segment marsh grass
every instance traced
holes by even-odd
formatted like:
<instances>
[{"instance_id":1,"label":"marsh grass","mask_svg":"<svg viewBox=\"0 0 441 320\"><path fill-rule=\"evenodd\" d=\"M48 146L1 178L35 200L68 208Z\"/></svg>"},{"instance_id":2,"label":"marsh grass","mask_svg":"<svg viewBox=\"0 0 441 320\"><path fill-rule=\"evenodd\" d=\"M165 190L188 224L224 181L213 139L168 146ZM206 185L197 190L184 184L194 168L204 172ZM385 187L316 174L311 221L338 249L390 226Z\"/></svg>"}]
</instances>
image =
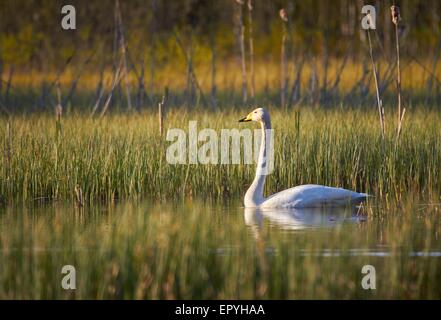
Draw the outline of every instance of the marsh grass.
<instances>
[{"instance_id":1,"label":"marsh grass","mask_svg":"<svg viewBox=\"0 0 441 320\"><path fill-rule=\"evenodd\" d=\"M0 175L0 197L3 203L15 201L58 200L75 200L75 187L81 188L85 203L144 197L159 199L205 196L216 199L241 196L253 178L255 165L203 165L199 164L181 165L169 165L166 160L166 149L171 144L158 134L157 114L151 113L126 115L112 115L100 120L77 115L64 116L59 126L52 116L36 115L15 117L0 121L0 144L3 148ZM323 110L301 109L300 113L279 111L270 108L275 132L275 170L267 180L267 191L272 193L299 184L313 183L344 187L366 192L384 199L399 200L401 192L416 192L430 196L438 194L441 189L441 179L439 171L441 163L440 115L436 112L421 110L409 111L409 122L404 126L400 142L395 149L393 131L382 141L375 112L337 109ZM245 112L232 110L214 113L198 111L169 110L165 120L165 134L169 128L181 128L188 132L188 120L198 120L198 129L213 128L220 134L220 128L258 128L254 125L244 126L236 122Z\"/></svg>"}]
</instances>

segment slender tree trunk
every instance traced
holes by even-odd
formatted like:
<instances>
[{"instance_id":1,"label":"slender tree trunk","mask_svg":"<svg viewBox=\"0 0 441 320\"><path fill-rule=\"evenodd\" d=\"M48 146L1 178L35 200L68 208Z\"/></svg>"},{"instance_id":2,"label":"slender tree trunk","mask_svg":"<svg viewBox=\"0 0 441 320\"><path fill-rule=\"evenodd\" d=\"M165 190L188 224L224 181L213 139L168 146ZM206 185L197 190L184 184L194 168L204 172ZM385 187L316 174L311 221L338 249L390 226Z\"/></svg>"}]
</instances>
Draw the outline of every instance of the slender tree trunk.
<instances>
[{"instance_id":1,"label":"slender tree trunk","mask_svg":"<svg viewBox=\"0 0 441 320\"><path fill-rule=\"evenodd\" d=\"M250 68L250 95L252 100L254 101L255 97L255 78L254 59L253 26L253 5L252 0L248 0L247 7L248 5L248 16L249 38L249 46Z\"/></svg>"},{"instance_id":2,"label":"slender tree trunk","mask_svg":"<svg viewBox=\"0 0 441 320\"><path fill-rule=\"evenodd\" d=\"M401 89L401 78L400 57L400 49L399 42L398 27L396 24L395 28L396 42L397 63L397 80L398 100L398 117L399 129L400 131L402 112Z\"/></svg>"},{"instance_id":3,"label":"slender tree trunk","mask_svg":"<svg viewBox=\"0 0 441 320\"><path fill-rule=\"evenodd\" d=\"M61 95L61 91L59 79L56 83L57 103L56 108L55 106L56 125L56 135L57 139L60 137L61 133L61 120L63 108L62 106Z\"/></svg>"},{"instance_id":4,"label":"slender tree trunk","mask_svg":"<svg viewBox=\"0 0 441 320\"><path fill-rule=\"evenodd\" d=\"M303 58L301 62L297 64L297 70L295 78L293 82L291 92L288 101L288 108L290 108L292 104L296 104L300 99L301 91L301 77L304 63L304 59Z\"/></svg>"},{"instance_id":5,"label":"slender tree trunk","mask_svg":"<svg viewBox=\"0 0 441 320\"><path fill-rule=\"evenodd\" d=\"M432 94L433 84L433 80L436 74L438 62L439 62L441 55L441 38L440 36L439 40L436 51L435 50L434 56L432 62L431 72L429 74L429 78L427 82L427 87L426 92L427 92L425 100L425 104L429 104L429 98L430 98Z\"/></svg>"},{"instance_id":6,"label":"slender tree trunk","mask_svg":"<svg viewBox=\"0 0 441 320\"><path fill-rule=\"evenodd\" d=\"M316 67L317 62L315 58L313 58L311 63L310 80L310 101L311 105L316 106L318 101L317 96L318 98L317 90L318 92L318 84L317 65Z\"/></svg>"},{"instance_id":7,"label":"slender tree trunk","mask_svg":"<svg viewBox=\"0 0 441 320\"><path fill-rule=\"evenodd\" d=\"M405 111L402 107L401 86L401 77L400 56L399 33L399 28L398 28L401 18L400 14L400 10L398 6L393 5L391 8L392 20L395 26L396 53L397 63L397 80L398 102L398 119L396 142L397 147L402 127L402 122L404 118Z\"/></svg>"},{"instance_id":8,"label":"slender tree trunk","mask_svg":"<svg viewBox=\"0 0 441 320\"><path fill-rule=\"evenodd\" d=\"M105 103L102 110L100 114L100 118L103 118L107 111L109 107L115 88L119 83L121 78L121 72L122 60L115 72L114 77L113 83Z\"/></svg>"},{"instance_id":9,"label":"slender tree trunk","mask_svg":"<svg viewBox=\"0 0 441 320\"><path fill-rule=\"evenodd\" d=\"M123 60L123 69L125 79L125 83L127 99L127 103L128 111L132 109L130 86L128 75L127 59L126 46L124 35L124 31L122 17L119 2L119 0L115 0L115 4L117 12L118 22L119 37L120 41L121 52Z\"/></svg>"},{"instance_id":10,"label":"slender tree trunk","mask_svg":"<svg viewBox=\"0 0 441 320\"><path fill-rule=\"evenodd\" d=\"M245 29L243 19L243 2L237 0L238 6L238 11L237 16L239 44L241 62L242 80L242 102L245 103L247 102L247 77L246 64L245 41Z\"/></svg>"},{"instance_id":11,"label":"slender tree trunk","mask_svg":"<svg viewBox=\"0 0 441 320\"><path fill-rule=\"evenodd\" d=\"M325 33L325 38L323 42L323 81L321 91L321 101L325 106L327 103L327 90L328 78L329 58L327 37Z\"/></svg>"},{"instance_id":12,"label":"slender tree trunk","mask_svg":"<svg viewBox=\"0 0 441 320\"><path fill-rule=\"evenodd\" d=\"M163 94L162 100L158 105L159 131L161 136L163 135L164 121L164 117L167 99L168 97L168 89L166 86L164 90L164 96Z\"/></svg>"},{"instance_id":13,"label":"slender tree trunk","mask_svg":"<svg viewBox=\"0 0 441 320\"><path fill-rule=\"evenodd\" d=\"M286 42L287 34L285 24L282 37L281 56L280 74L281 88L281 93L280 91L281 97L281 108L285 107L286 103L286 88L287 84L286 59Z\"/></svg>"},{"instance_id":14,"label":"slender tree trunk","mask_svg":"<svg viewBox=\"0 0 441 320\"><path fill-rule=\"evenodd\" d=\"M282 108L286 107L287 103L286 102L288 82L287 61L286 43L288 34L288 18L287 11L283 8L279 11L279 15L282 21L283 28L282 37L281 52L280 77L281 85L280 96L281 94L280 101Z\"/></svg>"},{"instance_id":15,"label":"slender tree trunk","mask_svg":"<svg viewBox=\"0 0 441 320\"><path fill-rule=\"evenodd\" d=\"M370 32L371 31L367 30L367 33L370 51L370 55L372 66L374 77L376 91L377 103L381 128L381 134L384 141L385 135L384 112L384 108L383 108L381 99L380 98L379 85L377 75L377 71L373 55L373 51L372 46Z\"/></svg>"},{"instance_id":16,"label":"slender tree trunk","mask_svg":"<svg viewBox=\"0 0 441 320\"><path fill-rule=\"evenodd\" d=\"M216 95L217 95L216 74L216 45L214 31L212 31L210 37L211 58L211 104L213 109L216 109L217 107Z\"/></svg>"},{"instance_id":17,"label":"slender tree trunk","mask_svg":"<svg viewBox=\"0 0 441 320\"><path fill-rule=\"evenodd\" d=\"M97 86L95 97L95 103L93 108L92 109L91 116L92 118L98 109L101 102L102 98L104 94L104 81L103 79L104 67L101 71L100 76L100 80Z\"/></svg>"},{"instance_id":18,"label":"slender tree trunk","mask_svg":"<svg viewBox=\"0 0 441 320\"><path fill-rule=\"evenodd\" d=\"M191 81L198 91L201 100L203 105L207 105L206 100L201 87L194 71L189 55L182 42L178 33L174 31L174 36L176 40L176 42L181 51L184 56L187 67L188 72L189 74L188 75L191 79Z\"/></svg>"},{"instance_id":19,"label":"slender tree trunk","mask_svg":"<svg viewBox=\"0 0 441 320\"><path fill-rule=\"evenodd\" d=\"M152 20L150 25L151 37L151 42L149 48L149 55L150 77L150 86L149 84L150 97L154 97L155 87L155 66L156 62L155 58L156 46L156 32L157 28L156 23L156 19L155 15L157 11L157 1L155 0L151 0L152 16Z\"/></svg>"},{"instance_id":20,"label":"slender tree trunk","mask_svg":"<svg viewBox=\"0 0 441 320\"><path fill-rule=\"evenodd\" d=\"M383 35L384 43L383 47L387 58L390 59L391 53L391 42L392 44L391 33L390 14L388 8L388 4L387 2L383 2L384 10L383 9L384 15L383 24L384 28Z\"/></svg>"},{"instance_id":21,"label":"slender tree trunk","mask_svg":"<svg viewBox=\"0 0 441 320\"><path fill-rule=\"evenodd\" d=\"M2 96L3 82L3 70L4 66L3 61L0 57L0 100Z\"/></svg>"},{"instance_id":22,"label":"slender tree trunk","mask_svg":"<svg viewBox=\"0 0 441 320\"><path fill-rule=\"evenodd\" d=\"M155 46L151 44L149 52L150 51L149 57L150 59L150 84L149 86L150 96L153 97L155 92Z\"/></svg>"},{"instance_id":23,"label":"slender tree trunk","mask_svg":"<svg viewBox=\"0 0 441 320\"><path fill-rule=\"evenodd\" d=\"M10 90L12 85L12 81L14 73L14 67L12 64L9 68L8 78L7 81L5 91L5 103L9 108L10 100L9 102Z\"/></svg>"}]
</instances>

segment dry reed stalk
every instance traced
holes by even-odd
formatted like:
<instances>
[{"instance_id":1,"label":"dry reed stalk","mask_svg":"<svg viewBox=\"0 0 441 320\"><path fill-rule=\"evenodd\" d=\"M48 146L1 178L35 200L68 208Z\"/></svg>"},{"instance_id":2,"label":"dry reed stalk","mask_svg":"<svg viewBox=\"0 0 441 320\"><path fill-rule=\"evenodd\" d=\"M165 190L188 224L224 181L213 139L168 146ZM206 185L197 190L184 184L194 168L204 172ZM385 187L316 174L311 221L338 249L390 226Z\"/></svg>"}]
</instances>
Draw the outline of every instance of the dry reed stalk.
<instances>
[{"instance_id":1,"label":"dry reed stalk","mask_svg":"<svg viewBox=\"0 0 441 320\"><path fill-rule=\"evenodd\" d=\"M286 106L286 94L288 81L287 76L286 50L287 28L288 19L287 14L285 9L281 9L279 12L280 18L282 19L283 27L282 41L281 50L281 75L280 79L281 83L281 106L282 108Z\"/></svg>"},{"instance_id":2,"label":"dry reed stalk","mask_svg":"<svg viewBox=\"0 0 441 320\"><path fill-rule=\"evenodd\" d=\"M5 147L4 151L5 155L5 160L6 164L5 168L8 168L8 175L9 177L9 172L12 156L12 134L11 125L9 121L6 124L6 132Z\"/></svg>"},{"instance_id":3,"label":"dry reed stalk","mask_svg":"<svg viewBox=\"0 0 441 320\"><path fill-rule=\"evenodd\" d=\"M194 83L192 75L193 71L193 41L192 32L190 32L190 44L187 48L186 52L184 54L186 55L187 59L186 58L187 64L187 75L186 77L187 81L186 90L186 94L187 106L191 106L193 104L194 100Z\"/></svg>"},{"instance_id":4,"label":"dry reed stalk","mask_svg":"<svg viewBox=\"0 0 441 320\"><path fill-rule=\"evenodd\" d=\"M99 106L101 100L104 94L104 85L100 90L99 95L93 108L90 116L93 117L95 114Z\"/></svg>"},{"instance_id":5,"label":"dry reed stalk","mask_svg":"<svg viewBox=\"0 0 441 320\"><path fill-rule=\"evenodd\" d=\"M139 77L138 78L138 85L137 104L137 108L139 111L144 104L145 92L145 87L144 82L145 82L144 78L145 76L145 72L144 61L141 61L141 72Z\"/></svg>"},{"instance_id":6,"label":"dry reed stalk","mask_svg":"<svg viewBox=\"0 0 441 320\"><path fill-rule=\"evenodd\" d=\"M80 185L77 184L75 187L75 190L76 202L79 208L84 206L83 196L83 192L80 186Z\"/></svg>"},{"instance_id":7,"label":"dry reed stalk","mask_svg":"<svg viewBox=\"0 0 441 320\"><path fill-rule=\"evenodd\" d=\"M168 96L168 87L165 87L164 92L164 96L163 94L162 100L158 105L159 126L159 132L161 136L163 135L164 121L164 117L166 104Z\"/></svg>"},{"instance_id":8,"label":"dry reed stalk","mask_svg":"<svg viewBox=\"0 0 441 320\"><path fill-rule=\"evenodd\" d=\"M311 105L316 106L317 106L318 100L318 95L317 93L319 85L318 83L318 79L316 62L316 58L313 58L310 64L311 64L310 71L310 81L309 79L310 85L310 101Z\"/></svg>"},{"instance_id":9,"label":"dry reed stalk","mask_svg":"<svg viewBox=\"0 0 441 320\"><path fill-rule=\"evenodd\" d=\"M118 84L121 79L121 71L120 73L122 66L122 59L118 68L115 72L114 78L111 89L108 96L102 111L100 114L100 118L103 118L110 104L111 98L112 100L113 93L117 84Z\"/></svg>"},{"instance_id":10,"label":"dry reed stalk","mask_svg":"<svg viewBox=\"0 0 441 320\"><path fill-rule=\"evenodd\" d=\"M12 174L11 166L12 162L12 134L11 125L9 119L8 120L6 124L6 136L4 148L4 172L5 182L7 182L9 192L11 192L12 186L11 174ZM2 200L1 198L0 196L0 200Z\"/></svg>"},{"instance_id":11,"label":"dry reed stalk","mask_svg":"<svg viewBox=\"0 0 441 320\"><path fill-rule=\"evenodd\" d=\"M10 66L8 74L7 83L6 81L5 97L5 101L7 101L9 97L11 86L12 88L12 81L14 73L14 66Z\"/></svg>"},{"instance_id":12,"label":"dry reed stalk","mask_svg":"<svg viewBox=\"0 0 441 320\"><path fill-rule=\"evenodd\" d=\"M72 54L66 61L62 69L58 71L54 81L48 86L47 91L51 92L54 86L57 94L57 103L62 105L63 103L61 100L61 93L56 90L60 89L56 87L60 85L60 80L61 76L67 69L73 58ZM75 77L76 79L80 76L83 66L81 66L80 71ZM73 94L73 92L72 87L68 92ZM92 57L90 57L85 61L87 61Z\"/></svg>"},{"instance_id":13,"label":"dry reed stalk","mask_svg":"<svg viewBox=\"0 0 441 320\"><path fill-rule=\"evenodd\" d=\"M291 107L292 103L296 104L300 101L301 93L301 76L305 60L304 57L298 65L297 70L296 77L293 83L291 91L288 102L288 108Z\"/></svg>"},{"instance_id":14,"label":"dry reed stalk","mask_svg":"<svg viewBox=\"0 0 441 320\"><path fill-rule=\"evenodd\" d=\"M195 85L197 90L198 90L203 105L206 105L206 100L201 87L194 71L192 64L183 44L177 31L174 31L174 36L179 47L184 56L186 64L187 64L189 75L190 76L192 81Z\"/></svg>"},{"instance_id":15,"label":"dry reed stalk","mask_svg":"<svg viewBox=\"0 0 441 320\"><path fill-rule=\"evenodd\" d=\"M57 138L60 136L61 132L61 120L62 112L61 93L60 84L59 79L56 83L57 100L57 104L55 108L56 122L56 134Z\"/></svg>"},{"instance_id":16,"label":"dry reed stalk","mask_svg":"<svg viewBox=\"0 0 441 320\"><path fill-rule=\"evenodd\" d=\"M151 9L153 13L152 18L150 25L150 33L152 38L151 39L149 49L149 58L150 78L150 82L149 86L150 94L150 100L152 100L153 94L154 96L155 86L155 67L156 63L155 59L156 45L156 38L157 22L155 13L158 11L157 8L157 0L151 0Z\"/></svg>"},{"instance_id":17,"label":"dry reed stalk","mask_svg":"<svg viewBox=\"0 0 441 320\"><path fill-rule=\"evenodd\" d=\"M238 29L239 46L241 58L242 85L242 102L245 103L247 102L247 76L246 63L245 40L245 28L243 20L243 10L244 0L235 0L238 5L237 20L239 31Z\"/></svg>"},{"instance_id":18,"label":"dry reed stalk","mask_svg":"<svg viewBox=\"0 0 441 320\"><path fill-rule=\"evenodd\" d=\"M136 64L135 63L131 57L129 53L128 55L128 59L130 64L130 68L133 72L138 82L138 91L136 97L137 97L136 102L137 100L137 109L139 110L141 106L143 106L145 102L145 98L149 99L150 104L152 100L147 93L145 87L145 62L144 57L141 58L139 63L141 67L141 69L140 74L137 70Z\"/></svg>"},{"instance_id":19,"label":"dry reed stalk","mask_svg":"<svg viewBox=\"0 0 441 320\"><path fill-rule=\"evenodd\" d=\"M381 128L381 132L383 140L384 140L385 136L385 128L384 113L384 109L382 105L382 101L380 97L378 78L377 71L373 54L373 50L372 45L370 33L369 28L367 31L368 42L369 44L369 50L370 56L373 72L375 84L376 91L377 103Z\"/></svg>"},{"instance_id":20,"label":"dry reed stalk","mask_svg":"<svg viewBox=\"0 0 441 320\"><path fill-rule=\"evenodd\" d=\"M405 109L402 110L401 87L401 79L400 56L399 33L398 26L401 20L400 11L399 7L394 4L391 8L391 13L392 21L395 26L396 53L397 57L397 80L398 102L398 118L396 144L398 142L402 128L402 124L404 117Z\"/></svg>"},{"instance_id":21,"label":"dry reed stalk","mask_svg":"<svg viewBox=\"0 0 441 320\"><path fill-rule=\"evenodd\" d=\"M249 37L249 47L250 69L250 95L252 100L254 101L255 97L255 79L254 58L254 49L253 28L253 5L252 0L248 0L247 4L248 10L248 15Z\"/></svg>"},{"instance_id":22,"label":"dry reed stalk","mask_svg":"<svg viewBox=\"0 0 441 320\"><path fill-rule=\"evenodd\" d=\"M91 117L93 117L99 106L101 101L104 94L104 65L101 69L100 74L100 78L99 82L97 86L96 93L96 97L94 107L92 108Z\"/></svg>"},{"instance_id":23,"label":"dry reed stalk","mask_svg":"<svg viewBox=\"0 0 441 320\"><path fill-rule=\"evenodd\" d=\"M211 104L213 109L217 109L217 102L216 97L217 93L216 76L216 57L217 59L216 52L216 47L215 36L211 30L210 39L211 59Z\"/></svg>"},{"instance_id":24,"label":"dry reed stalk","mask_svg":"<svg viewBox=\"0 0 441 320\"><path fill-rule=\"evenodd\" d=\"M56 83L56 87L57 101L56 111L57 119L60 117L61 117L62 106L61 103L61 92L59 79Z\"/></svg>"},{"instance_id":25,"label":"dry reed stalk","mask_svg":"<svg viewBox=\"0 0 441 320\"><path fill-rule=\"evenodd\" d=\"M340 85L341 77L342 75L348 60L351 52L350 48L348 48L341 64L336 73L336 76L333 84L331 87L330 91L334 94L338 91L339 83Z\"/></svg>"},{"instance_id":26,"label":"dry reed stalk","mask_svg":"<svg viewBox=\"0 0 441 320\"><path fill-rule=\"evenodd\" d=\"M61 105L67 105L67 104L72 98L76 90L79 80L83 73L84 69L92 59L95 53L95 50L81 65L74 79L73 80L67 95L66 96L64 100L63 99ZM59 76L55 82L55 86L56 85L56 81L58 81L63 71L61 72L60 72ZM67 63L70 63L70 59L69 62Z\"/></svg>"},{"instance_id":27,"label":"dry reed stalk","mask_svg":"<svg viewBox=\"0 0 441 320\"><path fill-rule=\"evenodd\" d=\"M100 69L100 76L95 93L95 101L97 101L101 95L104 84L104 74L105 68L104 64L103 64Z\"/></svg>"}]
</instances>

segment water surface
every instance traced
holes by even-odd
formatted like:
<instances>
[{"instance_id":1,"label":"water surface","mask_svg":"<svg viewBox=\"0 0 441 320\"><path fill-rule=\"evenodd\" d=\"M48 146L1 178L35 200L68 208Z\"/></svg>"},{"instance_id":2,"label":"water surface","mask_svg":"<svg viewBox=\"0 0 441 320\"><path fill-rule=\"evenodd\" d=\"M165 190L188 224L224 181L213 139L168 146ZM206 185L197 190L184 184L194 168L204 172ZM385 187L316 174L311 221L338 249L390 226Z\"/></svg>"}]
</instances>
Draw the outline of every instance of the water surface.
<instances>
[{"instance_id":1,"label":"water surface","mask_svg":"<svg viewBox=\"0 0 441 320\"><path fill-rule=\"evenodd\" d=\"M280 298L284 299L315 298L441 298L441 276L440 205L412 199L398 207L375 203L359 208L325 209L260 210L243 208L240 200L217 202L198 200L159 204L150 200L78 208L74 205L60 203L15 205L0 209L0 246L2 262L0 269L0 298L140 298ZM60 289L61 267L67 263L77 268L77 288L74 293ZM376 290L366 290L361 287L363 265L373 265L376 271Z\"/></svg>"}]
</instances>

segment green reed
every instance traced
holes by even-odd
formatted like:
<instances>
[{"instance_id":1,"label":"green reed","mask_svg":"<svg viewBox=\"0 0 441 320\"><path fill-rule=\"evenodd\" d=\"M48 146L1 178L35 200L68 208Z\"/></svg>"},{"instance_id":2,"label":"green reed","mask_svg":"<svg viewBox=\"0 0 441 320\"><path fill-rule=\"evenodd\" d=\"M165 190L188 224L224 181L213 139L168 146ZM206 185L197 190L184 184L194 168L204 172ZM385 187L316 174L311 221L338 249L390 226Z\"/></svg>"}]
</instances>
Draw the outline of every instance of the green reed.
<instances>
[{"instance_id":1,"label":"green reed","mask_svg":"<svg viewBox=\"0 0 441 320\"><path fill-rule=\"evenodd\" d=\"M194 196L206 196L217 199L242 195L253 178L255 165L203 165L199 164L173 165L166 162L166 150L170 143L159 132L156 112L145 112L140 114L122 115L112 115L100 120L80 115L69 115L56 122L53 117L44 115L16 116L9 119L0 119L0 144L3 148L1 155L0 186L0 201L75 200L75 187L80 189L86 202L145 197L160 199ZM270 108L275 136L275 170L267 179L267 192L271 193L299 184L314 183L345 187L369 193L382 198L399 199L402 192L415 191L429 195L436 194L441 190L441 179L439 171L441 164L441 117L438 112L419 110L407 112L408 120L404 126L399 144L395 145L393 124L387 128L385 142L381 139L379 126L375 111L332 109L326 111L306 108L295 111L280 111ZM198 129L207 128L217 129L220 144L220 128L257 128L256 124L240 124L236 121L249 111L233 111L217 112L170 110L165 118L165 134L169 128L181 128L188 132L188 120L198 120Z\"/></svg>"}]
</instances>

